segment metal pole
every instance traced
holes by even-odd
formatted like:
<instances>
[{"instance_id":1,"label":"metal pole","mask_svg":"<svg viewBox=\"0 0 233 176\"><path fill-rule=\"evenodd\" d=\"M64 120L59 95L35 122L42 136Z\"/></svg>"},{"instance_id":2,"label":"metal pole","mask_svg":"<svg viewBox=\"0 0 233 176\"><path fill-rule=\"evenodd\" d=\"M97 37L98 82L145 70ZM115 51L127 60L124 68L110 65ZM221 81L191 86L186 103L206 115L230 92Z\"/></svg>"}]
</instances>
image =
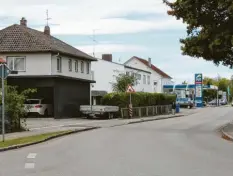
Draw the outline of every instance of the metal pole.
<instances>
[{"instance_id":1,"label":"metal pole","mask_svg":"<svg viewBox=\"0 0 233 176\"><path fill-rule=\"evenodd\" d=\"M131 96L131 91L130 94L130 105L132 103Z\"/></svg>"},{"instance_id":2,"label":"metal pole","mask_svg":"<svg viewBox=\"0 0 233 176\"><path fill-rule=\"evenodd\" d=\"M4 97L5 99L4 94L4 69L5 65L2 64L1 67L2 65L2 140L4 143L5 139L5 116L4 118L5 114L5 110Z\"/></svg>"},{"instance_id":3,"label":"metal pole","mask_svg":"<svg viewBox=\"0 0 233 176\"><path fill-rule=\"evenodd\" d=\"M90 83L90 100L91 112L92 114L92 83Z\"/></svg>"}]
</instances>

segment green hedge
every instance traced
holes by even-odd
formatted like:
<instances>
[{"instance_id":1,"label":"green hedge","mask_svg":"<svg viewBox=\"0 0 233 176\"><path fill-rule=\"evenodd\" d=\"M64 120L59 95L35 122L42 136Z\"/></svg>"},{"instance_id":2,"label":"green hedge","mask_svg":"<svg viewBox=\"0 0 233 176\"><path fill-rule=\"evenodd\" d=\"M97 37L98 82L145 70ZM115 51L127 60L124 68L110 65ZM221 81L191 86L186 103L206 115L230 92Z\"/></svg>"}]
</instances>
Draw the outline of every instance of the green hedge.
<instances>
[{"instance_id":1,"label":"green hedge","mask_svg":"<svg viewBox=\"0 0 233 176\"><path fill-rule=\"evenodd\" d=\"M173 95L158 93L149 93L140 92L136 93L133 93L131 94L133 107L151 106L162 105L166 105L171 104L174 100L175 102L176 97ZM129 99L130 95L129 93L108 93L110 94L106 94L102 99L102 103L103 105L107 105L118 106L122 108L125 107L127 107L129 103Z\"/></svg>"}]
</instances>

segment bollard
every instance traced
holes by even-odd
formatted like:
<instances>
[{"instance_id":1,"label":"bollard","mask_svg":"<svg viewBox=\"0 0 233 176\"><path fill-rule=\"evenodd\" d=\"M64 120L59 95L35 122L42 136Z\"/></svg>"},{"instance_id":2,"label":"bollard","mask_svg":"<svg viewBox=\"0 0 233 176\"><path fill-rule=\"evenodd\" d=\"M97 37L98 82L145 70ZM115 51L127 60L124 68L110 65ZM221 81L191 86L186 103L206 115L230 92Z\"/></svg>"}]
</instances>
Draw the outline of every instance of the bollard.
<instances>
[{"instance_id":1,"label":"bollard","mask_svg":"<svg viewBox=\"0 0 233 176\"><path fill-rule=\"evenodd\" d=\"M132 104L129 104L129 118L132 118L133 117Z\"/></svg>"}]
</instances>

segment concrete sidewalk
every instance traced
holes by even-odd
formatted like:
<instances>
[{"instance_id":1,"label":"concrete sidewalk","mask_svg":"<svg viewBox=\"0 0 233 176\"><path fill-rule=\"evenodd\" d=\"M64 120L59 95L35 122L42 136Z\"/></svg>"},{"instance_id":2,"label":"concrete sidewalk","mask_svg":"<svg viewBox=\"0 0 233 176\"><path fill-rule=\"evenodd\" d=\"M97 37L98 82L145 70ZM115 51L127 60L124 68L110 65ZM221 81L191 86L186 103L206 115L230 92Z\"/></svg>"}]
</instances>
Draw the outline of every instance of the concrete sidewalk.
<instances>
[{"instance_id":1,"label":"concrete sidewalk","mask_svg":"<svg viewBox=\"0 0 233 176\"><path fill-rule=\"evenodd\" d=\"M120 119L100 120L78 119L60 119L46 118L42 118L28 119L27 122L27 126L29 130L29 131L6 134L6 139L11 139L29 136L41 134L58 131L71 130L79 130L91 128L95 127L104 128L125 125L134 123L138 123L148 121L149 121L172 118L177 117L190 115L198 112L202 109L182 109L181 113L174 115L168 114L170 115L163 115L151 117L138 118L132 119Z\"/></svg>"}]
</instances>

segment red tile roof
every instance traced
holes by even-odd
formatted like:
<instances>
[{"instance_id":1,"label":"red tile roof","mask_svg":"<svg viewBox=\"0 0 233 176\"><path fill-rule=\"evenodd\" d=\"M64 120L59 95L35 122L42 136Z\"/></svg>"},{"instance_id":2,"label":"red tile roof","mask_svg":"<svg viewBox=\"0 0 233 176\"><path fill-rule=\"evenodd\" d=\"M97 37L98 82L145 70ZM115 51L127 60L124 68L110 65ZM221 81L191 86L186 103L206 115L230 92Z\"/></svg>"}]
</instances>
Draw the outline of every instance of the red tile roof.
<instances>
[{"instance_id":1,"label":"red tile roof","mask_svg":"<svg viewBox=\"0 0 233 176\"><path fill-rule=\"evenodd\" d=\"M167 74L152 64L151 65L151 69L153 70L165 78L173 79L171 78L173 77L171 77ZM149 66L149 62L147 60L140 58L136 56L132 57L135 58L147 66Z\"/></svg>"}]
</instances>

